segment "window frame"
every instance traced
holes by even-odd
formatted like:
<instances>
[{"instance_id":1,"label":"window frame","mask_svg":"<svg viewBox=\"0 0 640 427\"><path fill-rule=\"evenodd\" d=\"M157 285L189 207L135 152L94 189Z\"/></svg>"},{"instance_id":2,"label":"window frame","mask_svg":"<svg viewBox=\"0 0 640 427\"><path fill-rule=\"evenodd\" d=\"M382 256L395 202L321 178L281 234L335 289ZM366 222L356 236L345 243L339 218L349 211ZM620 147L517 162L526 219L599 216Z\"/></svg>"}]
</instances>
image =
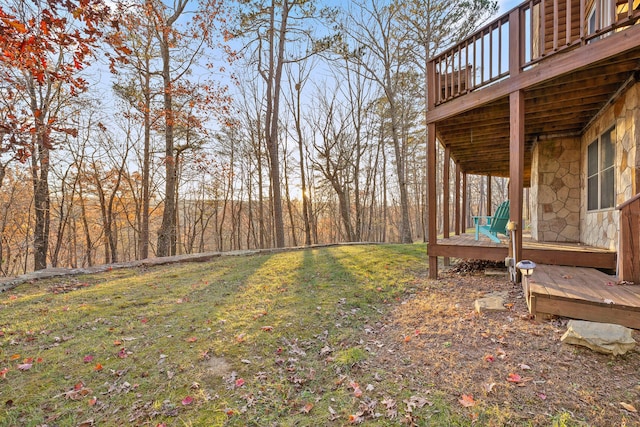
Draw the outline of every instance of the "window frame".
<instances>
[{"instance_id":1,"label":"window frame","mask_svg":"<svg viewBox=\"0 0 640 427\"><path fill-rule=\"evenodd\" d=\"M603 210L615 209L616 189L616 151L615 126L612 126L603 132L587 146L586 189L586 202L587 212L595 212ZM607 179L612 182L604 190L603 188L606 184ZM610 148L611 152L605 151ZM595 159L591 158L595 155Z\"/></svg>"}]
</instances>

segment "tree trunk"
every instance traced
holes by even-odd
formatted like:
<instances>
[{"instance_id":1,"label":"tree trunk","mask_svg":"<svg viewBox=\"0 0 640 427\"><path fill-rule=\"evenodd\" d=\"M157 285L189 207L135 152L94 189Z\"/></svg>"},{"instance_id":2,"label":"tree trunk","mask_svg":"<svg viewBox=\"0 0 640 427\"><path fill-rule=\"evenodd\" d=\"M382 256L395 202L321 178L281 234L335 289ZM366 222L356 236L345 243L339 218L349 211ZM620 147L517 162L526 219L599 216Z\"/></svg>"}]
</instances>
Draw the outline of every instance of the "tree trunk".
<instances>
[{"instance_id":1,"label":"tree trunk","mask_svg":"<svg viewBox=\"0 0 640 427\"><path fill-rule=\"evenodd\" d=\"M151 100L150 73L146 72L144 75L144 95L145 99L144 122L144 141L143 156L142 179L142 211L140 216L141 222L140 233L139 237L140 259L146 259L149 255L149 222L150 200L150 146L151 124ZM148 59L147 57L147 70L149 70Z\"/></svg>"},{"instance_id":2,"label":"tree trunk","mask_svg":"<svg viewBox=\"0 0 640 427\"><path fill-rule=\"evenodd\" d=\"M175 222L176 214L176 201L175 196L176 180L176 165L174 153L174 121L170 62L169 41L167 36L161 44L161 51L163 62L163 73L165 128L165 172L166 176L165 181L165 196L162 222L158 234L157 251L157 255L161 257L174 255L176 252L176 226Z\"/></svg>"},{"instance_id":3,"label":"tree trunk","mask_svg":"<svg viewBox=\"0 0 640 427\"><path fill-rule=\"evenodd\" d=\"M50 218L50 198L48 182L49 164L50 157L49 153L49 149L45 147L42 139L43 135L37 135L37 154L32 163L32 169L34 192L35 224L34 227L34 270L46 269L47 265L47 257L49 240Z\"/></svg>"}]
</instances>

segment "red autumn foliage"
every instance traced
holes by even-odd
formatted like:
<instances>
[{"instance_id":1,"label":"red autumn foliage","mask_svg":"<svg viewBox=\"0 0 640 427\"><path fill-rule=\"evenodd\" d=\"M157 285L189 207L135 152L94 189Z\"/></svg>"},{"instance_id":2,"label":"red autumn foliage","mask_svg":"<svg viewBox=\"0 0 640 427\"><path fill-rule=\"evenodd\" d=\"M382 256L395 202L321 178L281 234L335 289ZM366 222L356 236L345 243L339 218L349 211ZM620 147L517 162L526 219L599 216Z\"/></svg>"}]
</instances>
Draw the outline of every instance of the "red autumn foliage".
<instances>
[{"instance_id":1,"label":"red autumn foliage","mask_svg":"<svg viewBox=\"0 0 640 427\"><path fill-rule=\"evenodd\" d=\"M3 93L6 109L0 117L0 139L2 152L12 151L18 160L26 161L34 148L31 140L37 135L40 144L50 148L53 144L50 135L54 132L75 135L76 130L63 125L56 115L31 106L30 111L21 107L19 102L13 102L30 87L60 86L73 96L85 90L88 84L79 74L90 62L94 51L102 35L101 27L109 21L109 8L103 0L43 0L30 5L7 2L0 6L0 79L7 84ZM31 83L24 83L28 78Z\"/></svg>"}]
</instances>

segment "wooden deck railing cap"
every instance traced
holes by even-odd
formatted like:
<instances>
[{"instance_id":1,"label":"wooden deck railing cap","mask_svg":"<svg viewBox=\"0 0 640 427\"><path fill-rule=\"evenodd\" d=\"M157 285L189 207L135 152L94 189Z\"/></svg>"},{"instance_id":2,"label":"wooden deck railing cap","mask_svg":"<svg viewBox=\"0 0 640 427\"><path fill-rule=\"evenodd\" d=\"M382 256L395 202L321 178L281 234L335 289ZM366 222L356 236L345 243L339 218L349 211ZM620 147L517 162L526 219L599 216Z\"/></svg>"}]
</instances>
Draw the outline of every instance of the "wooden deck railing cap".
<instances>
[{"instance_id":1,"label":"wooden deck railing cap","mask_svg":"<svg viewBox=\"0 0 640 427\"><path fill-rule=\"evenodd\" d=\"M621 210L632 203L640 199L640 193L637 194L628 200L624 202L616 207L617 210Z\"/></svg>"}]
</instances>

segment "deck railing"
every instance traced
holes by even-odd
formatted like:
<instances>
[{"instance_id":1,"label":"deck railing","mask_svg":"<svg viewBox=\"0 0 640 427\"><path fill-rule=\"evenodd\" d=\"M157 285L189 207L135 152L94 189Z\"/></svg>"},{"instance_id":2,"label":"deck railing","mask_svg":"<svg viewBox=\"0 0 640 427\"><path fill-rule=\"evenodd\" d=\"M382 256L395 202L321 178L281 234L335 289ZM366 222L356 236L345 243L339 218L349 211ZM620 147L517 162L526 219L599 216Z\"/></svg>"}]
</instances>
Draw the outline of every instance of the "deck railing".
<instances>
[{"instance_id":1,"label":"deck railing","mask_svg":"<svg viewBox=\"0 0 640 427\"><path fill-rule=\"evenodd\" d=\"M640 0L529 0L481 29L461 42L431 59L428 69L433 70L436 88L432 101L437 105L515 74L534 66L539 62L560 52L593 42L636 23L640 18Z\"/></svg>"},{"instance_id":2,"label":"deck railing","mask_svg":"<svg viewBox=\"0 0 640 427\"><path fill-rule=\"evenodd\" d=\"M616 208L620 211L620 229L618 259L618 274L621 280L640 284L640 194L638 194Z\"/></svg>"}]
</instances>

